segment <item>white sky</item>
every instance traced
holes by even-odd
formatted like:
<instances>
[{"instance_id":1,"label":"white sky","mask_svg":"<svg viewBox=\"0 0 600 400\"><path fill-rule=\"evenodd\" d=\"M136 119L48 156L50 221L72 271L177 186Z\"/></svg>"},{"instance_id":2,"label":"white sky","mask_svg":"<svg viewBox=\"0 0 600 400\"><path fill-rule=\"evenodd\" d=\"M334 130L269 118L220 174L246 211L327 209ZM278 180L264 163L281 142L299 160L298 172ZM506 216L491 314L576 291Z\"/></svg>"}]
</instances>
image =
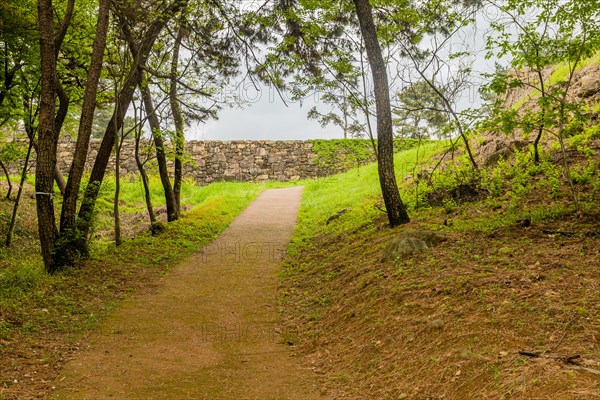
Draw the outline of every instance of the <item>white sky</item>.
<instances>
[{"instance_id":1,"label":"white sky","mask_svg":"<svg viewBox=\"0 0 600 400\"><path fill-rule=\"evenodd\" d=\"M187 138L193 140L301 140L317 138L343 138L341 128L331 125L324 128L316 121L307 119L307 113L316 104L321 113L329 112L330 106L319 101L318 95L311 95L302 102L295 102L288 99L284 103L275 89L263 83L257 90L250 82L239 83L239 81L233 83L227 91L221 95L225 98L240 97L248 102L243 108L223 108L219 113L219 119L210 121L188 130ZM452 51L459 51L463 48L474 52L473 69L480 72L492 72L494 60L484 60L485 36L489 34L490 21L497 21L499 16L494 8L488 8L477 16L476 27L469 28L462 34L456 36L451 42ZM460 107L469 107L476 106L478 102L478 87L472 87L460 102Z\"/></svg>"},{"instance_id":2,"label":"white sky","mask_svg":"<svg viewBox=\"0 0 600 400\"><path fill-rule=\"evenodd\" d=\"M312 96L302 102L295 102L288 99L284 102L273 88L263 85L256 91L252 85L246 85L237 89L233 88L235 94L244 98L250 103L243 108L223 108L219 113L219 119L209 121L189 131L188 138L198 140L301 140L317 138L343 138L342 130L332 125L322 128L317 121L307 119L307 113L314 105L318 104L318 97ZM322 111L329 111L329 106L325 105Z\"/></svg>"}]
</instances>

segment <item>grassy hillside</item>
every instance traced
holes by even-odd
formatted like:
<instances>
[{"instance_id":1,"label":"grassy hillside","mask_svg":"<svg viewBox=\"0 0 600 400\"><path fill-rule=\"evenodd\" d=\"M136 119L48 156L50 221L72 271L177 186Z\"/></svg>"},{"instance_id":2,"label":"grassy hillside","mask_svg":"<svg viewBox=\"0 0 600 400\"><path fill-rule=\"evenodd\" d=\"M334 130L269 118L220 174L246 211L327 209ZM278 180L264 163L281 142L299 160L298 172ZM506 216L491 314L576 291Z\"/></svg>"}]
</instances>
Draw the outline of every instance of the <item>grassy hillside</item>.
<instances>
[{"instance_id":1,"label":"grassy hillside","mask_svg":"<svg viewBox=\"0 0 600 400\"><path fill-rule=\"evenodd\" d=\"M299 223L294 236L290 251L309 244L311 238L319 234L333 234L353 229L366 223L383 214L381 210L375 207L380 203L381 192L378 179L376 164L372 163L365 166L352 169L348 172L329 177L301 182L305 188L299 215ZM429 159L443 149L447 142L434 142L396 154L395 160L396 174L400 182L407 176L415 174L425 167L423 160ZM403 199L409 207L415 207L415 198L410 191L405 188L403 192ZM335 220L335 223L328 224L327 220L341 210L348 211Z\"/></svg>"},{"instance_id":2,"label":"grassy hillside","mask_svg":"<svg viewBox=\"0 0 600 400\"><path fill-rule=\"evenodd\" d=\"M468 202L449 195L470 181L460 156L434 173L430 185L422 188L421 202L416 209L415 182L400 169L403 197L411 207L412 223L390 230L385 215L373 206L380 201L375 167L367 167L306 185L298 227L283 272L281 306L286 319L285 339L308 358L310 366L321 373L328 398L377 399L527 399L538 398L591 399L600 396L600 269L599 161L597 140L586 144L586 155L574 156L571 168L586 177L575 182L581 206L577 210L566 186L560 183L560 168L553 160L556 154L548 153L542 165L531 164L529 153L517 153L516 158L486 169L474 187L478 191ZM448 239L423 254L405 257L393 262L380 262L384 246L401 231L436 230ZM412 170L416 152L399 153L396 162ZM423 150L430 155L441 148L431 144ZM342 209L349 210L327 224L327 219ZM430 201L440 195L447 196L440 202Z\"/></svg>"}]
</instances>

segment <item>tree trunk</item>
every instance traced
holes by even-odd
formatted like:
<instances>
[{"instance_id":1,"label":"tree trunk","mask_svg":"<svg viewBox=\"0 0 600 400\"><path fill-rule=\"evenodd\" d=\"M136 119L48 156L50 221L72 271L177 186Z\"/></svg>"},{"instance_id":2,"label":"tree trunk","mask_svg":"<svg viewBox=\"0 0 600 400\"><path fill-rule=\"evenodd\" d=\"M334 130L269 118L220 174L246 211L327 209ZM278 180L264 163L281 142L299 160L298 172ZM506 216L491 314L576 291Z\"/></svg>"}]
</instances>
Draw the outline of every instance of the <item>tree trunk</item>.
<instances>
[{"instance_id":1,"label":"tree trunk","mask_svg":"<svg viewBox=\"0 0 600 400\"><path fill-rule=\"evenodd\" d=\"M67 93L64 89L57 73L56 78L56 92L58 96L59 105L54 118L54 132L58 142L58 140L65 120L68 114L70 99ZM68 0L64 16L60 26L55 36L54 43L54 49L55 65L57 62L60 50L65 38L74 13L75 0ZM55 165L55 182L62 196L64 196L66 187L66 183L58 165Z\"/></svg>"},{"instance_id":2,"label":"tree trunk","mask_svg":"<svg viewBox=\"0 0 600 400\"><path fill-rule=\"evenodd\" d=\"M17 62L12 68L9 68L9 58L8 45L5 41L4 46L4 66L3 64L4 72L4 77L3 86L0 90L0 105L2 105L9 91L15 86L14 79L16 74L18 70L22 68L23 64L21 62Z\"/></svg>"},{"instance_id":3,"label":"tree trunk","mask_svg":"<svg viewBox=\"0 0 600 400\"><path fill-rule=\"evenodd\" d=\"M54 177L55 183L60 192L63 197L66 189L66 182L58 165L55 165Z\"/></svg>"},{"instance_id":4,"label":"tree trunk","mask_svg":"<svg viewBox=\"0 0 600 400\"><path fill-rule=\"evenodd\" d=\"M12 183L10 178L10 174L7 168L4 163L0 160L0 167L3 171L7 180L8 188L6 198L8 200L10 200L10 196L12 193Z\"/></svg>"},{"instance_id":5,"label":"tree trunk","mask_svg":"<svg viewBox=\"0 0 600 400\"><path fill-rule=\"evenodd\" d=\"M346 139L347 139L348 129L348 113L346 105L346 103L344 103L343 110L343 138ZM344 102L346 101L345 99Z\"/></svg>"},{"instance_id":6,"label":"tree trunk","mask_svg":"<svg viewBox=\"0 0 600 400\"><path fill-rule=\"evenodd\" d=\"M135 147L135 158L136 164L140 173L142 180L144 191L145 200L150 220L151 230L154 233L155 228L157 220L156 219L156 215L153 208L150 192L149 185L149 180L139 153L139 149L141 137L141 132L137 132L135 140L136 140Z\"/></svg>"},{"instance_id":7,"label":"tree trunk","mask_svg":"<svg viewBox=\"0 0 600 400\"><path fill-rule=\"evenodd\" d=\"M34 101L31 97L23 100L23 109L24 113L23 122L26 133L29 140L28 148L23 167L19 186L7 234L6 239L6 247L10 247L12 243L12 237L13 235L23 190L26 179L32 150L35 144L35 131L31 122L36 118L31 111L30 106Z\"/></svg>"},{"instance_id":8,"label":"tree trunk","mask_svg":"<svg viewBox=\"0 0 600 400\"><path fill-rule=\"evenodd\" d=\"M54 179L57 186L62 195L64 195L66 184L66 183L62 174L58 166L59 165L55 165L54 174ZM39 155L39 150L38 143L36 142L34 137L30 137L28 133L29 140L34 142L33 143L33 149L37 155L38 153Z\"/></svg>"},{"instance_id":9,"label":"tree trunk","mask_svg":"<svg viewBox=\"0 0 600 400\"><path fill-rule=\"evenodd\" d=\"M544 103L541 112L540 120L540 124L538 128L538 133L535 139L533 144L534 152L534 163L537 164L540 162L539 146L545 127L546 103ZM541 98L545 99L547 95L546 91L546 87L543 75L543 69L540 65L536 65L536 71L540 84ZM536 47L536 57L539 58L539 48Z\"/></svg>"},{"instance_id":10,"label":"tree trunk","mask_svg":"<svg viewBox=\"0 0 600 400\"><path fill-rule=\"evenodd\" d=\"M393 138L393 128L387 72L380 46L369 0L354 0L355 6L373 77L377 116L378 158L378 168L380 184L390 226L396 226L410 221L406 208L401 199L395 176L394 167Z\"/></svg>"},{"instance_id":11,"label":"tree trunk","mask_svg":"<svg viewBox=\"0 0 600 400\"><path fill-rule=\"evenodd\" d=\"M159 169L159 173L164 191L167 211L167 220L170 222L178 219L174 193L171 184L166 160L165 147L161 132L160 124L152 99L150 91L145 82L140 87L147 117L148 119L155 145L157 161Z\"/></svg>"},{"instance_id":12,"label":"tree trunk","mask_svg":"<svg viewBox=\"0 0 600 400\"><path fill-rule=\"evenodd\" d=\"M88 72L76 145L72 162L69 171L69 178L64 193L60 227L62 236L76 235L75 228L77 202L89 146L93 123L99 79L101 74L109 22L110 0L99 0L98 19L95 38L93 43L91 63Z\"/></svg>"},{"instance_id":13,"label":"tree trunk","mask_svg":"<svg viewBox=\"0 0 600 400\"><path fill-rule=\"evenodd\" d=\"M367 125L367 131L377 162L379 159L378 150L374 136L371 121L371 114L369 109L367 87L367 83L365 66L363 57L362 46L362 41L359 53L360 57L361 73L364 102L363 109ZM364 38L361 40L364 41Z\"/></svg>"},{"instance_id":14,"label":"tree trunk","mask_svg":"<svg viewBox=\"0 0 600 400\"><path fill-rule=\"evenodd\" d=\"M59 50L63 43L69 28L74 12L75 0L68 0L62 22L55 36L54 43L54 53L56 60L59 55Z\"/></svg>"},{"instance_id":15,"label":"tree trunk","mask_svg":"<svg viewBox=\"0 0 600 400\"><path fill-rule=\"evenodd\" d=\"M122 245L120 219L119 208L120 186L120 166L121 138L117 135L115 143L115 190L113 206L114 216L114 227L115 245L118 246Z\"/></svg>"},{"instance_id":16,"label":"tree trunk","mask_svg":"<svg viewBox=\"0 0 600 400\"><path fill-rule=\"evenodd\" d=\"M176 211L178 217L180 213L181 199L181 191L183 168L184 146L185 142L184 133L184 121L182 115L178 98L177 85L179 56L181 44L184 35L183 18L181 18L179 28L175 40L172 58L171 69L171 77L169 98L175 127L175 136L174 140L175 148L174 175L173 191L174 195Z\"/></svg>"},{"instance_id":17,"label":"tree trunk","mask_svg":"<svg viewBox=\"0 0 600 400\"><path fill-rule=\"evenodd\" d=\"M29 161L34 141L30 140L23 167L19 186L10 222L6 238L6 247L10 247L12 242L12 237L14 232L14 228L16 223L17 216L24 185L26 180Z\"/></svg>"},{"instance_id":18,"label":"tree trunk","mask_svg":"<svg viewBox=\"0 0 600 400\"><path fill-rule=\"evenodd\" d=\"M57 140L54 127L56 88L56 71L54 37L54 28L52 0L38 0L38 16L40 39L41 85L39 127L39 151L37 155L35 188L36 192L36 203L40 241L45 268L50 273L55 272L55 266L53 254L54 247L58 232L55 223L53 196L53 184L55 175Z\"/></svg>"},{"instance_id":19,"label":"tree trunk","mask_svg":"<svg viewBox=\"0 0 600 400\"><path fill-rule=\"evenodd\" d=\"M465 146L469 159L474 171L479 171L478 165L475 159L466 133L463 128L463 124L461 123L460 119L450 101L445 94L441 92L439 88L429 79L425 75L424 71L420 70L415 62L415 67L417 71L423 80L436 94L442 101L447 112L453 117L454 123Z\"/></svg>"}]
</instances>

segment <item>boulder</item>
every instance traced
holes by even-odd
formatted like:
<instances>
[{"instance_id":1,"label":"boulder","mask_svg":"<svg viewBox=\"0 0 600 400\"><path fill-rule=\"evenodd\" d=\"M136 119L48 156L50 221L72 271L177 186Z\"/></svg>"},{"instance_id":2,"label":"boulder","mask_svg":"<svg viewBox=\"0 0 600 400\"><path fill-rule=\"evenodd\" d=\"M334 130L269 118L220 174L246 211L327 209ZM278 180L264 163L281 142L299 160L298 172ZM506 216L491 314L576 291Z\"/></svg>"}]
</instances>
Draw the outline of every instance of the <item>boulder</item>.
<instances>
[{"instance_id":1,"label":"boulder","mask_svg":"<svg viewBox=\"0 0 600 400\"><path fill-rule=\"evenodd\" d=\"M426 252L429 248L425 242L416 238L396 238L389 242L385 247L381 262L396 261L406 256Z\"/></svg>"},{"instance_id":2,"label":"boulder","mask_svg":"<svg viewBox=\"0 0 600 400\"><path fill-rule=\"evenodd\" d=\"M599 92L600 92L600 79L595 75L586 75L581 78L580 83L580 93L582 97L589 97Z\"/></svg>"},{"instance_id":3,"label":"boulder","mask_svg":"<svg viewBox=\"0 0 600 400\"><path fill-rule=\"evenodd\" d=\"M432 247L447 240L446 236L440 233L432 231L404 231L387 243L381 260L382 262L398 260L406 256L425 252Z\"/></svg>"},{"instance_id":4,"label":"boulder","mask_svg":"<svg viewBox=\"0 0 600 400\"><path fill-rule=\"evenodd\" d=\"M502 160L506 160L512 157L514 154L513 150L511 148L505 147L491 154L486 158L484 162L486 166L492 166L497 164Z\"/></svg>"}]
</instances>

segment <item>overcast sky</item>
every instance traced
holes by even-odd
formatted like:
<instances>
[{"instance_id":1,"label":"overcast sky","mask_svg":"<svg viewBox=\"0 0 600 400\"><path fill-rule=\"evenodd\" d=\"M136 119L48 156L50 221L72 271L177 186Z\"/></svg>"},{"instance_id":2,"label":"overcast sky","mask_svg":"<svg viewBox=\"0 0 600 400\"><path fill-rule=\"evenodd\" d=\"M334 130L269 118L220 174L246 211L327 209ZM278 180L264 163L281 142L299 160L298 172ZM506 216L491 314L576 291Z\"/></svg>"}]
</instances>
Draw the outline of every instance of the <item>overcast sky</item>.
<instances>
[{"instance_id":1,"label":"overcast sky","mask_svg":"<svg viewBox=\"0 0 600 400\"><path fill-rule=\"evenodd\" d=\"M187 137L192 140L301 140L317 138L343 138L343 133L339 127L332 125L322 128L317 121L307 119L307 113L315 104L322 114L330 111L330 106L320 101L318 95L310 95L301 102L295 102L288 99L285 93L282 94L287 101L283 102L276 90L263 83L258 89L250 82L239 83L239 81L234 83L221 95L228 98L240 97L246 100L248 104L242 108L223 108L219 113L219 118L189 129ZM475 54L472 60L474 70L481 72L489 72L493 70L494 60L484 60L485 35L489 35L490 21L497 21L499 16L495 9L489 8L478 14L475 25L468 28L450 41L451 51L469 50ZM460 107L478 106L478 87L474 87L465 93Z\"/></svg>"},{"instance_id":2,"label":"overcast sky","mask_svg":"<svg viewBox=\"0 0 600 400\"><path fill-rule=\"evenodd\" d=\"M318 104L318 96L310 96L301 103L289 100L284 93L285 103L274 89L264 85L257 91L251 84L229 89L250 102L244 108L224 108L219 113L219 119L210 121L190 130L189 139L202 140L238 140L242 139L255 140L299 140L319 138L342 138L343 134L340 128L333 126L322 128L317 121L307 119L307 113L314 105ZM322 111L328 112L329 106L321 105Z\"/></svg>"}]
</instances>

